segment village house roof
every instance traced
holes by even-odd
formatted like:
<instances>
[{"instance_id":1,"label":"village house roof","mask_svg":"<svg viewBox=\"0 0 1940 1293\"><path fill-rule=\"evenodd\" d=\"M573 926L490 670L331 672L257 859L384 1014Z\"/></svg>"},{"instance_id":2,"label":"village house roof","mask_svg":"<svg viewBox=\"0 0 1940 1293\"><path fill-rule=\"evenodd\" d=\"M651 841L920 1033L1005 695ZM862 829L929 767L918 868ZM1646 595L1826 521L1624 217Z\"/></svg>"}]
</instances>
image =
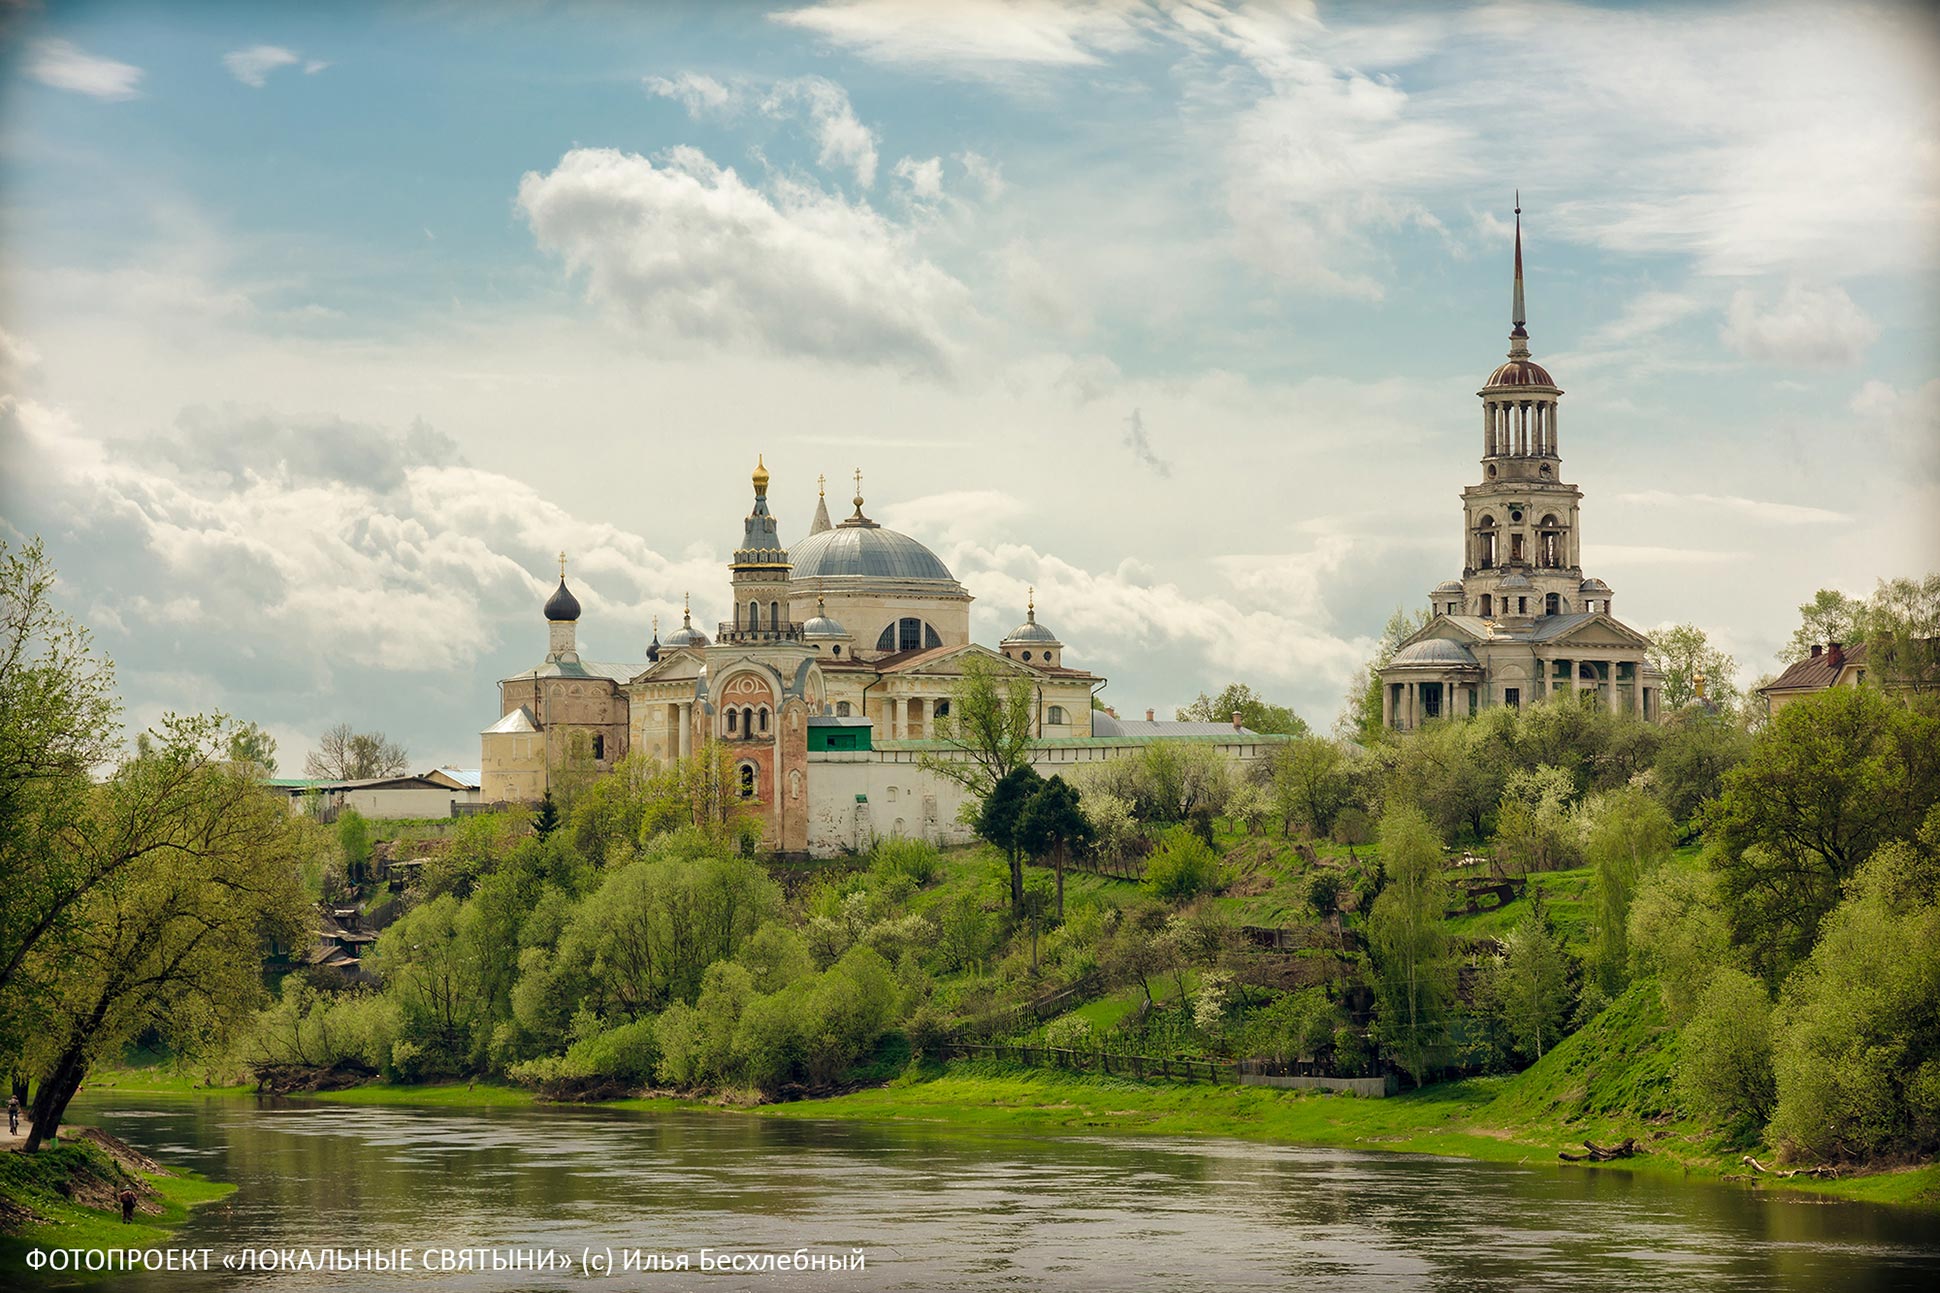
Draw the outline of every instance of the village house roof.
<instances>
[{"instance_id":1,"label":"village house roof","mask_svg":"<svg viewBox=\"0 0 1940 1293\"><path fill-rule=\"evenodd\" d=\"M1820 690L1833 685L1847 667L1864 667L1866 660L1866 644L1860 643L1850 646L1838 645L1836 649L1814 646L1810 655L1792 664L1769 684L1759 689L1763 693L1778 691L1803 691Z\"/></svg>"}]
</instances>

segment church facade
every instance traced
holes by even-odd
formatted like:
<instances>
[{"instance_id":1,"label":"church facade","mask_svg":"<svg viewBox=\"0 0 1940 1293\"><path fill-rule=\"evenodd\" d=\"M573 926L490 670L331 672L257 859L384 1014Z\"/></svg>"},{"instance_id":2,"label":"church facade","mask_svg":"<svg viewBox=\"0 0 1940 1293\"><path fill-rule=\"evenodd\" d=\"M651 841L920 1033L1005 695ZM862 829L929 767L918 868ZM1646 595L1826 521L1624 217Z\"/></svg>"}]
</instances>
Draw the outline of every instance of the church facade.
<instances>
[{"instance_id":1,"label":"church facade","mask_svg":"<svg viewBox=\"0 0 1940 1293\"><path fill-rule=\"evenodd\" d=\"M1647 660L1647 639L1614 617L1612 588L1582 568L1580 521L1581 490L1563 480L1557 412L1563 391L1529 353L1518 207L1509 353L1477 392L1482 401L1481 480L1463 490L1463 562L1461 575L1430 590L1430 622L1403 642L1380 673L1384 725L1410 731L1435 718L1469 716L1493 704L1520 707L1566 692L1616 711L1657 718L1660 679Z\"/></svg>"},{"instance_id":2,"label":"church facade","mask_svg":"<svg viewBox=\"0 0 1940 1293\"><path fill-rule=\"evenodd\" d=\"M1127 754L1153 739L1212 740L1229 759L1258 759L1278 740L1224 724L1141 723L1094 716L1093 696L1107 680L1066 662L1064 645L1028 600L1024 619L993 649L970 640L970 594L928 547L867 517L858 476L852 515L833 524L821 496L806 537L785 545L769 503L770 473L759 462L752 477L753 499L728 570L733 613L711 636L693 624L691 609L663 643L656 632L639 663L603 663L582 657L577 636L581 609L564 576L544 607L549 637L544 661L500 682L500 719L480 735L484 802L535 802L549 791L555 771L570 764L604 773L629 753L672 764L715 742L731 756L736 791L762 826L765 845L777 853L822 855L866 847L877 836L912 835L943 843L968 842L961 787L921 766L925 754L949 752L936 735L972 657L1028 682L1032 696L1033 763L1045 774Z\"/></svg>"}]
</instances>

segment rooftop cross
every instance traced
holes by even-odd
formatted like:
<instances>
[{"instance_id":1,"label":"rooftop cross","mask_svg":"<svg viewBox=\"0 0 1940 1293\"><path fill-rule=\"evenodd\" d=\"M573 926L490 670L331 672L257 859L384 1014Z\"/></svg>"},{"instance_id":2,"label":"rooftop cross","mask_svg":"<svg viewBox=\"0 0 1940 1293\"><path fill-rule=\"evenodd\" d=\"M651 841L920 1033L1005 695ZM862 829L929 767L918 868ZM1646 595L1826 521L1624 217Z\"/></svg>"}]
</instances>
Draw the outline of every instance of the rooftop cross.
<instances>
[{"instance_id":1,"label":"rooftop cross","mask_svg":"<svg viewBox=\"0 0 1940 1293\"><path fill-rule=\"evenodd\" d=\"M560 571L560 577L563 582L565 576L567 559L565 551L561 550L558 555L558 559Z\"/></svg>"}]
</instances>

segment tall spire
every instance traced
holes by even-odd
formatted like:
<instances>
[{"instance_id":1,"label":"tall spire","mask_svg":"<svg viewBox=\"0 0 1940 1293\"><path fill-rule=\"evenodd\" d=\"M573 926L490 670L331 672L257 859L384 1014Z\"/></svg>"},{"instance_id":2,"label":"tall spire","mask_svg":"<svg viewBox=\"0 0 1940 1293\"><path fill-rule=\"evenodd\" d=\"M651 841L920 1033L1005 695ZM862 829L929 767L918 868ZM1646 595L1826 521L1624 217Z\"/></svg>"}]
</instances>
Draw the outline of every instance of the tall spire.
<instances>
[{"instance_id":1,"label":"tall spire","mask_svg":"<svg viewBox=\"0 0 1940 1293\"><path fill-rule=\"evenodd\" d=\"M825 476L818 476L818 502L809 531L811 535L827 531L832 528L826 504Z\"/></svg>"},{"instance_id":2,"label":"tall spire","mask_svg":"<svg viewBox=\"0 0 1940 1293\"><path fill-rule=\"evenodd\" d=\"M1516 194L1515 217L1514 271L1511 338L1526 338L1526 315L1520 230L1519 189Z\"/></svg>"}]
</instances>

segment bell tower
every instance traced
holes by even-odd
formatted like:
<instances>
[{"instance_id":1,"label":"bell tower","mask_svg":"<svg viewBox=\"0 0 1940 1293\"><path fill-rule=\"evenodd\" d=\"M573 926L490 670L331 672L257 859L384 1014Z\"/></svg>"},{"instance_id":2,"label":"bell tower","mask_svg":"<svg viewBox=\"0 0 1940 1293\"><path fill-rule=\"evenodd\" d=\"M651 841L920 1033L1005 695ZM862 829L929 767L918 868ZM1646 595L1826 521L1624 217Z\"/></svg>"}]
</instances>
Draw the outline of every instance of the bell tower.
<instances>
[{"instance_id":1,"label":"bell tower","mask_svg":"<svg viewBox=\"0 0 1940 1293\"><path fill-rule=\"evenodd\" d=\"M1519 198L1516 205L1510 344L1507 356L1477 393L1483 405L1482 481L1463 490L1465 532L1463 584L1466 613L1490 619L1530 620L1543 615L1581 611L1580 490L1561 480L1557 414L1562 391L1529 353Z\"/></svg>"},{"instance_id":2,"label":"bell tower","mask_svg":"<svg viewBox=\"0 0 1940 1293\"><path fill-rule=\"evenodd\" d=\"M787 635L791 627L787 617L789 575L791 570L788 553L778 539L776 518L770 512L766 494L770 476L760 456L752 476L755 503L744 521L743 541L733 554L730 569L735 609L731 629L736 639L746 641L776 640Z\"/></svg>"}]
</instances>

